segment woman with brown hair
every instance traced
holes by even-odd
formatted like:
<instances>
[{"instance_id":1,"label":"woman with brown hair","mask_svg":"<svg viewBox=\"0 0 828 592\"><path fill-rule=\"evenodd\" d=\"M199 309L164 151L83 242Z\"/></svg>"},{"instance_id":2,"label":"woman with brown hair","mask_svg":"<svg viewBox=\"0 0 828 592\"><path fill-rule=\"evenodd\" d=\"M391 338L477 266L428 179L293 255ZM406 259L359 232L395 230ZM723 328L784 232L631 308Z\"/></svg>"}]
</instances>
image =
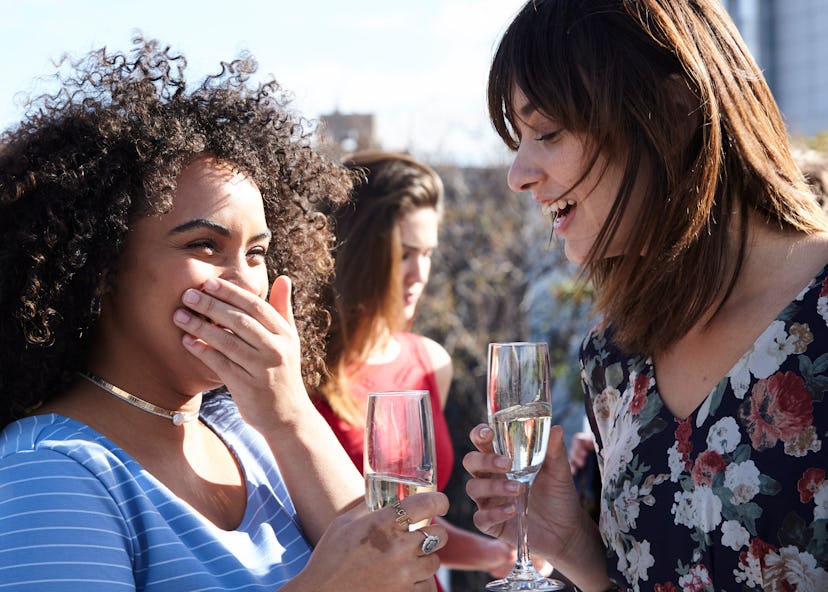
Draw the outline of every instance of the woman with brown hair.
<instances>
[{"instance_id":1,"label":"woman with brown hair","mask_svg":"<svg viewBox=\"0 0 828 592\"><path fill-rule=\"evenodd\" d=\"M443 207L443 183L435 171L407 154L365 150L346 157L343 162L356 176L351 201L330 211L335 238L335 269L332 299L333 321L327 348L327 360L330 374L317 393L317 405L358 468L362 470L366 405L369 392L396 390L427 390L430 394L435 430L438 490L445 488L453 468L454 453L443 410L448 396L452 373L451 357L442 346L427 337L409 332L429 278L432 255L438 244L438 229ZM441 521L449 533L449 542L438 552L444 567L507 573L515 556L511 546Z\"/></svg>"},{"instance_id":2,"label":"woman with brown hair","mask_svg":"<svg viewBox=\"0 0 828 592\"><path fill-rule=\"evenodd\" d=\"M559 428L552 428L546 459L530 493L531 546L586 592L617 588L639 590L828 589L826 520L828 505L825 390L828 386L828 224L793 161L782 117L760 72L719 0L529 0L501 39L489 73L488 99L492 123L515 155L508 177L511 188L529 193L547 216L570 261L581 264L585 277L593 282L603 320L586 336L581 353L582 377L602 474L600 525L596 526L578 506ZM517 491L492 449L492 430L480 425L471 435L480 451L468 454L463 464L474 477L466 489L479 505L474 521L483 531L510 540Z\"/></svg>"}]
</instances>

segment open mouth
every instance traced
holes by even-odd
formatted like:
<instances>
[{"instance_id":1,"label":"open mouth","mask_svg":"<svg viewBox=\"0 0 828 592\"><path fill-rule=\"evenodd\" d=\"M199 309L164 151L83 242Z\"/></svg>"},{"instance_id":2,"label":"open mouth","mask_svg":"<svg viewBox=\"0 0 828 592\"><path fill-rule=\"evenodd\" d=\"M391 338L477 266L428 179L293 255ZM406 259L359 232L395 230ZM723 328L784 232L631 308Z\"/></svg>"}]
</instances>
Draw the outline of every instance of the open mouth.
<instances>
[{"instance_id":1,"label":"open mouth","mask_svg":"<svg viewBox=\"0 0 828 592\"><path fill-rule=\"evenodd\" d=\"M556 200L558 201L543 204L542 209L543 213L551 217L554 226L556 226L574 210L576 206L574 200L562 199Z\"/></svg>"}]
</instances>

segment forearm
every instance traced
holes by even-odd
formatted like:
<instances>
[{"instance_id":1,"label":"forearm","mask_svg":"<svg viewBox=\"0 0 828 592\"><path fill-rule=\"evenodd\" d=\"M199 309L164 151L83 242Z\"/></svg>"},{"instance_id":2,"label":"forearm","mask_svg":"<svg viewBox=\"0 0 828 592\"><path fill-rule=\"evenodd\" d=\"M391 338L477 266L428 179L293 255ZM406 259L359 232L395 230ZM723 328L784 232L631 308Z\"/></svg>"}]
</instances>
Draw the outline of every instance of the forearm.
<instances>
[{"instance_id":1,"label":"forearm","mask_svg":"<svg viewBox=\"0 0 828 592\"><path fill-rule=\"evenodd\" d=\"M499 565L512 562L513 554L510 546L499 540L453 525L442 519L438 519L450 534L446 545L438 552L442 565L451 569L483 571L488 571Z\"/></svg>"},{"instance_id":2,"label":"forearm","mask_svg":"<svg viewBox=\"0 0 828 592\"><path fill-rule=\"evenodd\" d=\"M325 420L313 407L309 406L308 410L302 414L290 425L282 425L263 434L274 454L306 535L313 544L317 542L333 518L364 498L364 480Z\"/></svg>"}]
</instances>

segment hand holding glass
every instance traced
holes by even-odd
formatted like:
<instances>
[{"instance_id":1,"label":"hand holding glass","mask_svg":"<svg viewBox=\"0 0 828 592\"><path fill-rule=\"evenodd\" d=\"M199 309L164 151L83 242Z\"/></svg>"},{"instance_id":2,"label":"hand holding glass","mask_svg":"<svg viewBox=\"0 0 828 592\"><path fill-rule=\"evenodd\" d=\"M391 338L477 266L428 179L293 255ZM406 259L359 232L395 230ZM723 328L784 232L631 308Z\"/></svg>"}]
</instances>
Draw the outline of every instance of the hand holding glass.
<instances>
[{"instance_id":1,"label":"hand holding glass","mask_svg":"<svg viewBox=\"0 0 828 592\"><path fill-rule=\"evenodd\" d=\"M368 399L364 448L365 499L369 509L373 511L395 503L410 495L417 493L436 490L435 449L433 419L428 390L415 391L383 392L370 393ZM425 526L427 522L409 526L411 530Z\"/></svg>"},{"instance_id":2,"label":"hand holding glass","mask_svg":"<svg viewBox=\"0 0 828 592\"><path fill-rule=\"evenodd\" d=\"M546 343L513 342L509 343L490 343L488 351L487 393L488 421L495 434L494 443L495 452L511 458L512 464L506 478L524 483L519 499L517 521L517 537L518 557L512 572L503 579L492 581L486 586L486 590L499 592L560 590L564 587L560 581L546 578L536 570L531 561L527 540L527 522L528 500L531 485L544 460L551 423L551 392L548 348Z\"/></svg>"}]
</instances>

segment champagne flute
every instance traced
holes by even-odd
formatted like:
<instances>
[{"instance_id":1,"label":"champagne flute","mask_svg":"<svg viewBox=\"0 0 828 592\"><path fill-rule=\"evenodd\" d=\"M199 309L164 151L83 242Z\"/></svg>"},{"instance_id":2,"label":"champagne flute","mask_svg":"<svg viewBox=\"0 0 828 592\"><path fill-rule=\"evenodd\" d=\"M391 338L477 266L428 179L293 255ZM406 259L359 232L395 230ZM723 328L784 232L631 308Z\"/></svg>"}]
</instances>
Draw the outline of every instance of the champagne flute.
<instances>
[{"instance_id":1,"label":"champagne flute","mask_svg":"<svg viewBox=\"0 0 828 592\"><path fill-rule=\"evenodd\" d=\"M428 390L381 392L370 393L368 398L364 450L365 497L368 508L372 511L394 504L408 496L417 493L436 490L436 469L433 418ZM427 525L428 521L409 525L410 531Z\"/></svg>"},{"instance_id":2,"label":"champagne flute","mask_svg":"<svg viewBox=\"0 0 828 592\"><path fill-rule=\"evenodd\" d=\"M546 343L510 342L489 344L488 353L487 394L488 421L495 434L494 448L497 453L511 458L512 464L506 478L523 483L522 492L518 499L517 528L517 541L518 557L513 569L505 578L488 583L485 589L496 592L561 590L564 586L560 581L546 578L535 569L530 558L527 534L527 516L529 491L545 457L551 422L551 392L548 348Z\"/></svg>"}]
</instances>

